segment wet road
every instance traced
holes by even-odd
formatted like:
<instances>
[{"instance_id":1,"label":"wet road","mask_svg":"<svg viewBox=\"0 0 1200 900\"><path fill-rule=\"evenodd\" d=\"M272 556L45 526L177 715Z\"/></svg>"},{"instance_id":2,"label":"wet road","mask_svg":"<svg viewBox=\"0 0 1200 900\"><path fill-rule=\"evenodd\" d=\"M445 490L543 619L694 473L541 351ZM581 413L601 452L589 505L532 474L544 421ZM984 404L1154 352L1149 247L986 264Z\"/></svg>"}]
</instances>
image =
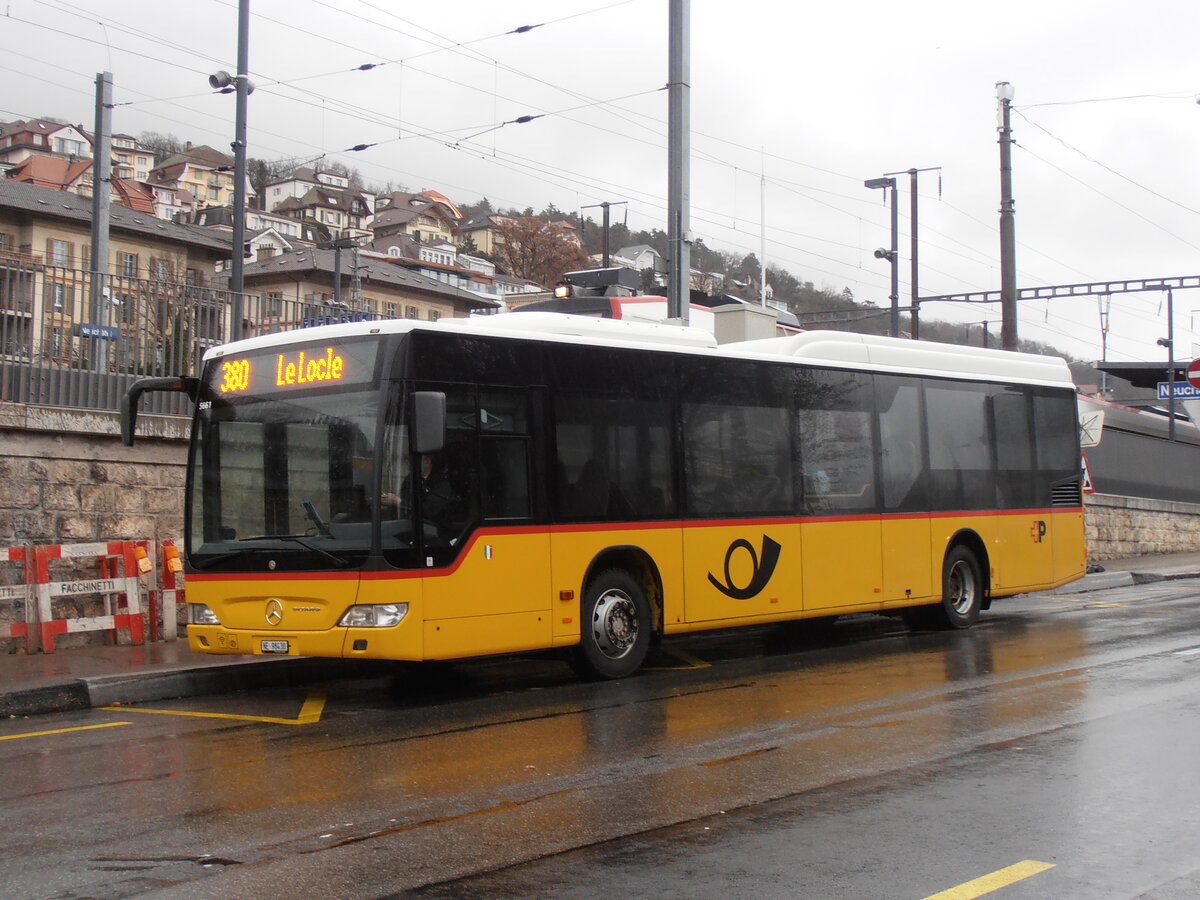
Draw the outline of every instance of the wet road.
<instances>
[{"instance_id":1,"label":"wet road","mask_svg":"<svg viewBox=\"0 0 1200 900\"><path fill-rule=\"evenodd\" d=\"M271 896L590 897L594 896L908 898L983 896L990 885L1003 898L1167 898L1200 896L1200 749L1200 581L1178 581L1061 598L1031 597L1002 601L968 633L912 633L887 618L853 617L816 639L774 628L669 640L648 671L618 684L580 684L551 656L468 663L450 667L399 667L392 678L0 722L1 894L14 897Z\"/></svg>"}]
</instances>

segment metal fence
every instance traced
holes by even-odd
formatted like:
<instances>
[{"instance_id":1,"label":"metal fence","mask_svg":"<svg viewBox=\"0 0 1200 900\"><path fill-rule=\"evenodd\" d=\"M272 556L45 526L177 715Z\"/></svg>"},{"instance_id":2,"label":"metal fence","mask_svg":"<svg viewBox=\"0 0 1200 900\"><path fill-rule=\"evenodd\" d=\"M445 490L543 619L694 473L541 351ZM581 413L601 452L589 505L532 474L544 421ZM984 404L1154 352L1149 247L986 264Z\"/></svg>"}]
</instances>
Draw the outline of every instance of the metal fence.
<instances>
[{"instance_id":1,"label":"metal fence","mask_svg":"<svg viewBox=\"0 0 1200 900\"><path fill-rule=\"evenodd\" d=\"M230 340L233 293L207 285L146 278L94 274L84 270L50 265L33 257L0 252L0 401L42 405L114 410L130 384L144 376L197 375L204 350ZM243 337L321 324L377 318L374 311L334 303L331 296L316 293L302 300L285 299L280 294L244 294L243 299ZM143 398L144 412L190 415L191 405L181 393L152 392Z\"/></svg>"}]
</instances>

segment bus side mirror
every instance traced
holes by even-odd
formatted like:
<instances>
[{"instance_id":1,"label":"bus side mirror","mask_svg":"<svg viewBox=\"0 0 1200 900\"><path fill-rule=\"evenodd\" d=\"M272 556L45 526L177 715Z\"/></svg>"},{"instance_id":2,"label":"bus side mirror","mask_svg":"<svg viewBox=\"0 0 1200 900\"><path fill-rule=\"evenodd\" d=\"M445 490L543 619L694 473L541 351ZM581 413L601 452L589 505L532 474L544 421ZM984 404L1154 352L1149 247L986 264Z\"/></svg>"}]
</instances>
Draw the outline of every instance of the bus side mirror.
<instances>
[{"instance_id":1,"label":"bus side mirror","mask_svg":"<svg viewBox=\"0 0 1200 900\"><path fill-rule=\"evenodd\" d=\"M443 449L445 438L446 396L443 392L417 391L412 394L412 424L414 439L413 451L419 454L436 453Z\"/></svg>"},{"instance_id":2,"label":"bus side mirror","mask_svg":"<svg viewBox=\"0 0 1200 900\"><path fill-rule=\"evenodd\" d=\"M126 446L133 446L139 399L143 393L150 391L163 391L185 393L194 403L198 399L200 388L200 380L195 377L184 376L180 377L157 377L143 378L134 382L120 400L120 416L122 443Z\"/></svg>"}]
</instances>

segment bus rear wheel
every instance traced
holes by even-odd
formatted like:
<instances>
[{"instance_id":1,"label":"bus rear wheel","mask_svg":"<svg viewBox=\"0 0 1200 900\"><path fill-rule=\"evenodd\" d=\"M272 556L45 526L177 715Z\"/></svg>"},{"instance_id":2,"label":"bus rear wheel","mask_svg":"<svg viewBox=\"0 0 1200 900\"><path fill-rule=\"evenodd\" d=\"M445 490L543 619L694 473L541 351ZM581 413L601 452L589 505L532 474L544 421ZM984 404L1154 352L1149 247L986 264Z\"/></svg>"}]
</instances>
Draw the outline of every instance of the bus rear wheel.
<instances>
[{"instance_id":1,"label":"bus rear wheel","mask_svg":"<svg viewBox=\"0 0 1200 900\"><path fill-rule=\"evenodd\" d=\"M979 563L974 553L967 546L957 545L949 550L944 560L942 578L942 599L939 604L912 608L903 613L906 624L913 628L954 629L964 629L972 626L978 620L983 604L983 582Z\"/></svg>"},{"instance_id":2,"label":"bus rear wheel","mask_svg":"<svg viewBox=\"0 0 1200 900\"><path fill-rule=\"evenodd\" d=\"M572 656L572 667L585 678L614 679L626 677L634 673L644 661L650 644L652 627L649 604L639 582L623 569L611 569L600 573L589 581L581 606L581 641Z\"/></svg>"},{"instance_id":3,"label":"bus rear wheel","mask_svg":"<svg viewBox=\"0 0 1200 900\"><path fill-rule=\"evenodd\" d=\"M978 620L982 608L983 594L983 583L979 564L973 552L965 546L960 545L951 549L945 559L943 569L943 598L938 613L938 623L942 628L959 629L970 627Z\"/></svg>"}]
</instances>

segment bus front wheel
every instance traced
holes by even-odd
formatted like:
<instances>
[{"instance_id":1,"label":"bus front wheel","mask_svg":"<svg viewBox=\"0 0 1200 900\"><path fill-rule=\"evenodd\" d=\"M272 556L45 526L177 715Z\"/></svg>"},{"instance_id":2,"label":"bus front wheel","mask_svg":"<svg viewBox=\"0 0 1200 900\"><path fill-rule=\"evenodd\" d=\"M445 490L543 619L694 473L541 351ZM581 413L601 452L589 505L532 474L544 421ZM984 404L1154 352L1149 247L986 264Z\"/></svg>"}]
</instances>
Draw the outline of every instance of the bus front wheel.
<instances>
[{"instance_id":1,"label":"bus front wheel","mask_svg":"<svg viewBox=\"0 0 1200 900\"><path fill-rule=\"evenodd\" d=\"M609 569L590 580L581 605L581 640L572 657L572 665L580 675L590 678L615 679L627 677L637 670L645 659L650 643L652 627L649 605L641 585L627 572L621 569Z\"/></svg>"}]
</instances>

